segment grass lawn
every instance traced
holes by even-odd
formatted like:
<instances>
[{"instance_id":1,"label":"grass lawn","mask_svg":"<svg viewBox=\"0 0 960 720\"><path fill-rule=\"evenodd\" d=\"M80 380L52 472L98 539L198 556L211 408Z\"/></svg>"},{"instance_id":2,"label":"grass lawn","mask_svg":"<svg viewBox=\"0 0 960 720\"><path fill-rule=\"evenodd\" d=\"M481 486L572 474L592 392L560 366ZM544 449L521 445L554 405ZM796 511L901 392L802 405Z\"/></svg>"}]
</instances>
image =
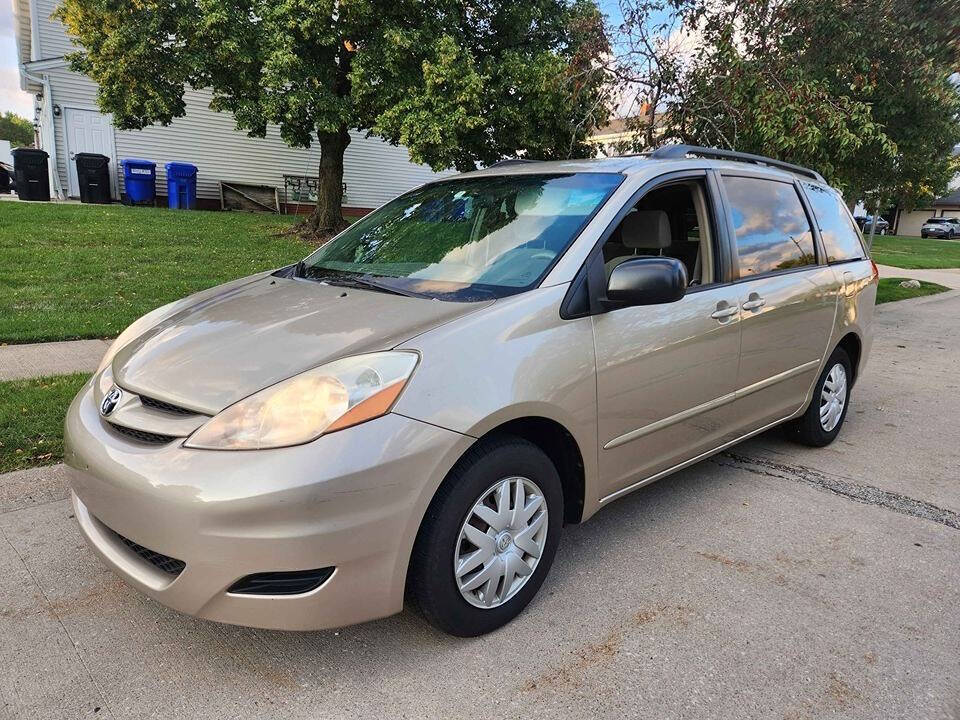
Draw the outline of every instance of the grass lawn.
<instances>
[{"instance_id":1,"label":"grass lawn","mask_svg":"<svg viewBox=\"0 0 960 720\"><path fill-rule=\"evenodd\" d=\"M877 235L874 239L871 256L877 263L907 269L932 269L960 267L960 241L954 241L927 239L890 235L881 236Z\"/></svg>"},{"instance_id":2,"label":"grass lawn","mask_svg":"<svg viewBox=\"0 0 960 720\"><path fill-rule=\"evenodd\" d=\"M36 466L53 464L63 460L63 421L68 406L89 375L85 373L79 373L24 380L0 382L0 473Z\"/></svg>"},{"instance_id":3,"label":"grass lawn","mask_svg":"<svg viewBox=\"0 0 960 720\"><path fill-rule=\"evenodd\" d=\"M876 303L879 304L940 293L950 289L939 284L921 281L920 288L901 288L899 283L909 278L880 278L877 292Z\"/></svg>"},{"instance_id":4,"label":"grass lawn","mask_svg":"<svg viewBox=\"0 0 960 720\"><path fill-rule=\"evenodd\" d=\"M162 304L225 281L296 261L308 253L309 246L294 237L275 234L295 221L295 217L233 212L176 211L135 207L3 202L0 206L0 343L18 343L115 336L137 317Z\"/></svg>"}]
</instances>

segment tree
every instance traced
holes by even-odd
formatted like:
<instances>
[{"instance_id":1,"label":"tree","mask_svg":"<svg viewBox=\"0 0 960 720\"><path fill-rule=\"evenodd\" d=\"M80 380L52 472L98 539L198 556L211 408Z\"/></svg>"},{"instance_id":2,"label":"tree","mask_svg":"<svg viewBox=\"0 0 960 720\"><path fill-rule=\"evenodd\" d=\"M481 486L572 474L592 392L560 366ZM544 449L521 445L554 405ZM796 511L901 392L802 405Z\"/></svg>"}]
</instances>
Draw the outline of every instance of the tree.
<instances>
[{"instance_id":1,"label":"tree","mask_svg":"<svg viewBox=\"0 0 960 720\"><path fill-rule=\"evenodd\" d=\"M10 141L12 147L32 146L34 142L34 128L31 122L25 118L9 111L0 115L0 140L6 140Z\"/></svg>"},{"instance_id":2,"label":"tree","mask_svg":"<svg viewBox=\"0 0 960 720\"><path fill-rule=\"evenodd\" d=\"M593 125L605 120L604 74L592 59L606 48L602 17L590 0L349 0L141 0L64 0L57 14L83 49L70 57L71 66L98 82L98 104L122 130L169 122L184 113L183 88L213 88L212 109L234 113L237 127L262 138L269 124L278 124L282 138L291 146L308 147L315 141L320 147L318 203L311 220L313 230L328 236L345 226L341 211L344 150L350 142L349 129L359 129L408 148L414 161L427 163L437 170L452 166L463 171L519 153L540 158L560 158L590 152L584 141Z\"/></svg>"},{"instance_id":3,"label":"tree","mask_svg":"<svg viewBox=\"0 0 960 720\"><path fill-rule=\"evenodd\" d=\"M668 10L695 40L681 51L665 52L656 42L645 45L668 72L652 76L667 82L660 96L657 142L671 140L731 148L762 154L817 168L853 202L869 197L872 204L896 201L908 206L943 190L956 168L950 152L960 140L960 94L951 76L960 66L960 19L951 0L865 0L825 3L820 0L741 0L731 3L709 3L698 0L674 0L658 3L641 1L623 31L630 38L651 34L662 43L655 20Z\"/></svg>"}]
</instances>

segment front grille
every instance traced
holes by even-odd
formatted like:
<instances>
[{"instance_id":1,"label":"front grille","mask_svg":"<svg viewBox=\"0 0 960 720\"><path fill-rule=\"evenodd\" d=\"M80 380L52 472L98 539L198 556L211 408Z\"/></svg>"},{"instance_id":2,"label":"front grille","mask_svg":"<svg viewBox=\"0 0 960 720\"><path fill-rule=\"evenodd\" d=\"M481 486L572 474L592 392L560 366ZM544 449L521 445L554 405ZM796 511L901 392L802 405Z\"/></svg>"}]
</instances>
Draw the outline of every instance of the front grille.
<instances>
[{"instance_id":1,"label":"front grille","mask_svg":"<svg viewBox=\"0 0 960 720\"><path fill-rule=\"evenodd\" d=\"M306 593L318 588L331 577L335 568L331 567L289 572L266 572L246 576L235 583L228 589L228 593L256 595L292 595Z\"/></svg>"},{"instance_id":2,"label":"front grille","mask_svg":"<svg viewBox=\"0 0 960 720\"><path fill-rule=\"evenodd\" d=\"M149 408L172 414L181 415L192 415L197 414L192 411L182 407L153 398L141 395L139 397L142 405Z\"/></svg>"},{"instance_id":3,"label":"front grille","mask_svg":"<svg viewBox=\"0 0 960 720\"><path fill-rule=\"evenodd\" d=\"M159 445L171 442L177 438L173 436L149 432L123 426L113 423L109 423L110 427L115 431L121 434L147 444Z\"/></svg>"},{"instance_id":4,"label":"front grille","mask_svg":"<svg viewBox=\"0 0 960 720\"><path fill-rule=\"evenodd\" d=\"M163 572L175 577L179 575L186 567L186 563L180 560L149 549L121 535L115 531L111 530L109 531L128 548L141 558Z\"/></svg>"}]
</instances>

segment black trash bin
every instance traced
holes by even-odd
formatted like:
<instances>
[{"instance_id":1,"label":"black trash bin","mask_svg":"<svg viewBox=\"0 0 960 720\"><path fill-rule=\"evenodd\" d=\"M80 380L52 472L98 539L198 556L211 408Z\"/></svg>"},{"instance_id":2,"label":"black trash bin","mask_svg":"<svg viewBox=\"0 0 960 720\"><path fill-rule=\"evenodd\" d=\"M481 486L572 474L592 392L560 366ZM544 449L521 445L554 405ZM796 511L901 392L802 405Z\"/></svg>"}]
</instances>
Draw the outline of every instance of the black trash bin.
<instances>
[{"instance_id":1,"label":"black trash bin","mask_svg":"<svg viewBox=\"0 0 960 720\"><path fill-rule=\"evenodd\" d=\"M81 203L110 203L112 199L109 172L109 157L93 153L76 153L75 158L78 181L80 192Z\"/></svg>"},{"instance_id":2,"label":"black trash bin","mask_svg":"<svg viewBox=\"0 0 960 720\"><path fill-rule=\"evenodd\" d=\"M49 179L47 167L48 155L45 151L32 148L18 148L11 151L14 158L15 182L18 196L21 200L50 201Z\"/></svg>"}]
</instances>

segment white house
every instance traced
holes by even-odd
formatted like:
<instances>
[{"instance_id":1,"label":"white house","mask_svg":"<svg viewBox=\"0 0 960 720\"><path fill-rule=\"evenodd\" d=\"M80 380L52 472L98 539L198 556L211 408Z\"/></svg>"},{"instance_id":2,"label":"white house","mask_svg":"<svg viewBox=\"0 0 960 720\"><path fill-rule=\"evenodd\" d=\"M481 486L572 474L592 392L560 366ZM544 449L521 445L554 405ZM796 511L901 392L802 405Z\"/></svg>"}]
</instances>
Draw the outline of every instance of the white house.
<instances>
[{"instance_id":1,"label":"white house","mask_svg":"<svg viewBox=\"0 0 960 720\"><path fill-rule=\"evenodd\" d=\"M186 90L186 115L167 126L153 126L137 132L114 129L110 116L101 114L95 105L96 85L91 79L69 70L63 56L76 49L59 21L50 17L59 0L13 0L16 41L19 55L21 88L35 95L35 121L39 129L40 147L50 154L50 192L65 198L80 196L73 156L80 152L94 152L109 156L114 198L120 198L124 190L119 164L123 158L140 158L157 162L157 195L166 195L165 163L171 161L190 162L198 167L198 206L220 207L220 182L275 186L281 205L286 200L289 210L310 208L306 181L301 181L298 195L296 178L316 176L320 150L317 145L308 150L289 147L281 140L278 127L270 126L264 139L252 138L236 130L232 114L210 111L211 92ZM411 163L406 149L355 132L345 154L345 214L360 214L436 176L428 167Z\"/></svg>"}]
</instances>

